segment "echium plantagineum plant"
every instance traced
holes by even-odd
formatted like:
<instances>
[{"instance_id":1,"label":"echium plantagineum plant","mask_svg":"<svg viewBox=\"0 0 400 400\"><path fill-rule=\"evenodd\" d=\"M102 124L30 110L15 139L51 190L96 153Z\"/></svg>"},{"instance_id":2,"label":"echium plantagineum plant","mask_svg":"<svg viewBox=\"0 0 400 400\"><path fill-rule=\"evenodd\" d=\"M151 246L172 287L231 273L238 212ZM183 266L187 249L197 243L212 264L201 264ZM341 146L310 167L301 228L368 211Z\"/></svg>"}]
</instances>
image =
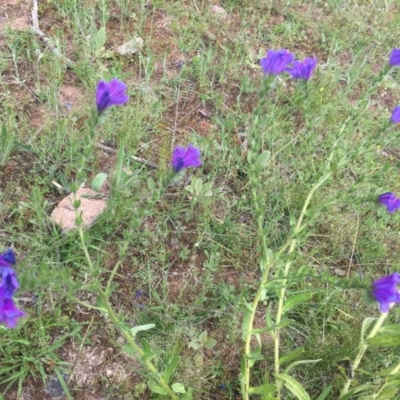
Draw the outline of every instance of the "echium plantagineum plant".
<instances>
[{"instance_id":1,"label":"echium plantagineum plant","mask_svg":"<svg viewBox=\"0 0 400 400\"><path fill-rule=\"evenodd\" d=\"M149 372L149 378L148 382L149 388L155 394L167 396L173 399L192 400L192 389L185 389L182 383L170 383L170 379L179 362L179 356L173 356L169 361L164 371L160 372L152 361L155 353L151 349L148 341L142 337L139 345L136 341L136 335L141 331L149 330L156 325L148 324L133 327L129 327L122 317L114 309L110 301L113 285L113 280L122 262L123 256L119 257L105 284L91 257L86 241L87 233L84 232L78 209L79 204L75 205L76 219L81 244L89 269L92 280L89 287L100 299L101 307L94 306L77 298L73 300L88 308L94 309L106 315L125 338L130 352L134 352ZM168 186L178 181L186 169L200 167L202 163L200 150L191 144L186 148L177 146L173 151L170 170L165 178L161 175L159 189L155 190L149 204L145 205L147 213L161 199ZM89 122L89 130L93 133L89 136L92 141L95 136L95 127L100 124L109 108L126 104L130 97L126 94L127 84L117 79L113 79L109 82L101 81L97 84L96 99L96 108ZM124 253L128 245L129 241L121 245ZM131 234L137 234L133 226ZM86 289L82 286L81 290Z\"/></svg>"},{"instance_id":2,"label":"echium plantagineum plant","mask_svg":"<svg viewBox=\"0 0 400 400\"><path fill-rule=\"evenodd\" d=\"M391 307L400 302L398 287L400 276L397 272L370 283L356 279L339 279L326 274L317 274L307 267L294 272L291 269L298 245L306 236L308 222L311 218L308 208L317 189L334 176L331 171L333 157L340 140L348 125L348 121L355 120L360 123L360 115L354 114L344 122L317 180L305 198L303 207L296 221L291 222L292 230L286 243L277 251L272 251L268 246L265 233L265 212L262 208L262 189L266 183L261 181L262 171L268 164L271 152L263 149L258 129L259 122L271 90L276 86L276 77L287 72L292 78L307 83L315 71L318 62L316 58L307 57L302 61L296 60L295 56L287 50L269 50L266 55L260 62L261 68L265 76L261 90L259 104L255 110L253 122L250 132L248 156L249 174L254 212L257 224L260 249L260 263L261 277L259 287L251 303L246 302L246 308L243 321L242 334L244 342L244 351L241 367L241 391L243 400L248 400L254 395L261 395L266 399L282 399L283 387L299 399L309 399L310 397L301 383L287 373L296 363L295 359L302 353L298 350L280 355L280 332L292 322L284 315L290 310L312 298L312 293L301 293L291 297L287 297L287 286L307 277L321 280L345 289L363 289L369 293L369 297L379 305L381 314L364 340L364 336L374 319L369 317L364 321L360 345L350 368L355 373L368 346L388 343L392 339L376 333L383 331L382 325ZM262 352L261 333L270 332L274 343L273 371L266 370L264 383L254 386L251 371L257 362L264 359ZM378 84L393 68L400 66L400 49L393 49L387 64L376 78L374 84ZM390 214L400 208L400 200L390 191L379 196L378 200ZM352 374L346 381L340 395L340 400L347 400L355 393L371 389L369 385L350 387L354 383ZM254 327L255 316L260 303L267 300L268 304L265 317L266 323L265 327ZM393 125L400 122L400 106L393 110L389 123ZM328 397L334 385L330 385L323 389L318 399L322 400ZM389 386L393 388L390 377L374 396L380 396ZM391 328L397 335L395 342L400 346L400 328ZM275 293L279 296L275 305L269 297ZM392 376L400 370L400 365L388 372ZM320 360L302 360L303 364ZM283 370L282 365L289 362L293 362ZM373 89L369 89L363 100L371 93Z\"/></svg>"}]
</instances>

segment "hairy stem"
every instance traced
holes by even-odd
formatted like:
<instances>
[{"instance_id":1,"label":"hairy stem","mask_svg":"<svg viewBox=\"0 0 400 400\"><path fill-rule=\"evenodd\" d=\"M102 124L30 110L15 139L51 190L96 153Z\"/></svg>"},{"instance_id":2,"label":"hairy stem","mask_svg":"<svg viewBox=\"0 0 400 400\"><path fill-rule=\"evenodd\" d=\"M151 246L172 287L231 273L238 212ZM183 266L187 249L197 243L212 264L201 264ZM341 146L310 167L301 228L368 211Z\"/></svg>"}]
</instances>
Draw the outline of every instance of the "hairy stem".
<instances>
[{"instance_id":1,"label":"hairy stem","mask_svg":"<svg viewBox=\"0 0 400 400\"><path fill-rule=\"evenodd\" d=\"M377 320L375 324L368 335L365 341L363 341L360 347L356 356L352 362L353 371L356 371L366 350L367 350L368 346L367 340L375 336L381 327L386 318L389 313L381 313L380 317ZM346 382L341 393L341 396L345 395L349 390L351 384L354 378L350 376Z\"/></svg>"},{"instance_id":2,"label":"hairy stem","mask_svg":"<svg viewBox=\"0 0 400 400\"><path fill-rule=\"evenodd\" d=\"M301 212L299 216L295 227L293 231L292 238L290 244L289 249L287 254L290 255L295 249L297 241L297 236L303 228L302 223L309 205L314 194L317 189L330 177L330 172L324 176L313 186L308 195L306 199ZM283 307L287 281L286 277L287 277L291 266L291 262L287 261L285 265L284 272L284 277L282 284L282 288L279 292L279 301L276 316L276 320L275 324L278 326L281 321L283 313ZM278 327L274 332L274 366L275 374L279 374L280 370L279 358L279 354L280 337L279 333L280 329ZM280 395L280 385L277 385L278 391L278 399Z\"/></svg>"},{"instance_id":3,"label":"hairy stem","mask_svg":"<svg viewBox=\"0 0 400 400\"><path fill-rule=\"evenodd\" d=\"M160 385L172 400L178 400L179 398L165 381L160 373L152 362L148 358L144 357L145 353L139 345L137 345L132 335L122 327L120 321L108 299L106 292L98 284L97 290L105 310L109 316L114 325L120 332L134 351L139 355L142 361L148 369L156 378ZM86 245L82 225L79 225L79 234L83 250L90 270L93 276L95 275L95 270ZM113 271L115 275L116 268Z\"/></svg>"}]
</instances>

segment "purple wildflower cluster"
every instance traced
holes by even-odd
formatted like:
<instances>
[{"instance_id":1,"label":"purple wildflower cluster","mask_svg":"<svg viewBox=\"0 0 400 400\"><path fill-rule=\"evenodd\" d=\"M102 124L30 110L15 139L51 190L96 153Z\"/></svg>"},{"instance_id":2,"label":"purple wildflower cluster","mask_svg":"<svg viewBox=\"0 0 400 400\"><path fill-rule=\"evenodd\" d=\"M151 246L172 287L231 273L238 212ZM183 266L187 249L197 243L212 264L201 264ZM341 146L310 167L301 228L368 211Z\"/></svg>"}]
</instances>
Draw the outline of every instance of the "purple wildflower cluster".
<instances>
[{"instance_id":1,"label":"purple wildflower cluster","mask_svg":"<svg viewBox=\"0 0 400 400\"><path fill-rule=\"evenodd\" d=\"M1 276L0 285L0 322L10 328L14 328L18 321L18 319L26 314L15 305L13 298L15 291L20 287L14 270L12 266L16 263L15 255L11 249L10 249L5 252L0 254L0 278Z\"/></svg>"},{"instance_id":2,"label":"purple wildflower cluster","mask_svg":"<svg viewBox=\"0 0 400 400\"><path fill-rule=\"evenodd\" d=\"M260 60L260 64L263 71L266 75L278 75L283 72L287 72L291 75L293 79L300 79L307 81L310 79L318 62L317 58L306 58L302 61L296 60L294 54L285 49L279 50L268 50L266 56Z\"/></svg>"}]
</instances>

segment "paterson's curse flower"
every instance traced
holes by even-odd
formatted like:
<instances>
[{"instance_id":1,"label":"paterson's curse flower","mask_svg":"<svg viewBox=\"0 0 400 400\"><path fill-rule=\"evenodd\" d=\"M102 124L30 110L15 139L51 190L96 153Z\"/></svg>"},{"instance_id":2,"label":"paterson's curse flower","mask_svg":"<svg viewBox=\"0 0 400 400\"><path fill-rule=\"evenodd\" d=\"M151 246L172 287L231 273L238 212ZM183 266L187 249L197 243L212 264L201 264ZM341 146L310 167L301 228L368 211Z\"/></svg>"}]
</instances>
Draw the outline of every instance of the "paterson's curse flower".
<instances>
[{"instance_id":1,"label":"paterson's curse flower","mask_svg":"<svg viewBox=\"0 0 400 400\"><path fill-rule=\"evenodd\" d=\"M289 67L285 70L295 79L302 79L306 81L310 79L313 72L318 62L319 61L315 58L305 58L303 61L295 60L293 64L293 67Z\"/></svg>"},{"instance_id":2,"label":"paterson's curse flower","mask_svg":"<svg viewBox=\"0 0 400 400\"><path fill-rule=\"evenodd\" d=\"M400 294L398 291L397 285L400 283L400 274L396 272L390 275L377 280L372 283L372 294L375 299L380 305L380 311L383 313L387 313L392 305L396 303L400 303Z\"/></svg>"},{"instance_id":3,"label":"paterson's curse flower","mask_svg":"<svg viewBox=\"0 0 400 400\"><path fill-rule=\"evenodd\" d=\"M127 87L125 83L119 80L114 78L110 82L106 82L102 80L98 83L96 94L96 102L98 113L100 114L107 108L113 105L123 105L129 100L129 96L125 92Z\"/></svg>"},{"instance_id":4,"label":"paterson's curse flower","mask_svg":"<svg viewBox=\"0 0 400 400\"><path fill-rule=\"evenodd\" d=\"M12 298L13 295L15 291L19 288L19 284L14 270L12 268L8 267L2 267L0 270L1 281L0 282L0 299L3 298Z\"/></svg>"},{"instance_id":5,"label":"paterson's curse flower","mask_svg":"<svg viewBox=\"0 0 400 400\"><path fill-rule=\"evenodd\" d=\"M400 199L396 198L396 197L392 192L388 192L383 194L378 197L378 201L382 204L386 206L389 213L393 213L398 209L400 208Z\"/></svg>"},{"instance_id":6,"label":"paterson's curse flower","mask_svg":"<svg viewBox=\"0 0 400 400\"><path fill-rule=\"evenodd\" d=\"M17 308L12 298L3 298L5 299L0 298L0 323L4 323L7 327L11 328L15 327L17 323L19 318L24 316L27 314L21 310Z\"/></svg>"},{"instance_id":7,"label":"paterson's curse flower","mask_svg":"<svg viewBox=\"0 0 400 400\"><path fill-rule=\"evenodd\" d=\"M391 123L394 124L400 123L400 106L398 106L393 109L392 114L390 120Z\"/></svg>"},{"instance_id":8,"label":"paterson's curse flower","mask_svg":"<svg viewBox=\"0 0 400 400\"><path fill-rule=\"evenodd\" d=\"M294 59L294 55L285 49L277 50L268 50L266 56L260 60L260 64L264 73L267 75L277 75L285 71L288 65L292 63Z\"/></svg>"},{"instance_id":9,"label":"paterson's curse flower","mask_svg":"<svg viewBox=\"0 0 400 400\"><path fill-rule=\"evenodd\" d=\"M399 48L395 48L391 51L390 55L389 62L390 67L400 66L400 50Z\"/></svg>"},{"instance_id":10,"label":"paterson's curse flower","mask_svg":"<svg viewBox=\"0 0 400 400\"><path fill-rule=\"evenodd\" d=\"M193 146L190 143L187 149L182 147L176 147L173 152L172 160L172 164L173 168L176 173L183 169L190 167L198 167L202 165L200 158L201 154L200 150Z\"/></svg>"},{"instance_id":11,"label":"paterson's curse flower","mask_svg":"<svg viewBox=\"0 0 400 400\"><path fill-rule=\"evenodd\" d=\"M26 313L18 309L14 302L13 297L15 291L20 287L14 270L11 266L15 264L16 262L15 256L11 249L10 249L5 252L0 254L0 324L3 323L10 328L15 328L19 318L27 314Z\"/></svg>"}]
</instances>

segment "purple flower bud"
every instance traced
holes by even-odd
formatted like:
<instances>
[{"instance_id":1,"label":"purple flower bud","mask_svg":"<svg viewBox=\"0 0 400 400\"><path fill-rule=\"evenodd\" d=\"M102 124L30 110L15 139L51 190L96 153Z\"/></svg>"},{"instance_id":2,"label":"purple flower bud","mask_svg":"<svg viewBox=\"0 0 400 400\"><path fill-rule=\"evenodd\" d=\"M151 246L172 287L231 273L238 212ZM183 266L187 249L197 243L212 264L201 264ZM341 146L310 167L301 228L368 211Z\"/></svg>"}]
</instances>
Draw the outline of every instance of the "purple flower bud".
<instances>
[{"instance_id":1,"label":"purple flower bud","mask_svg":"<svg viewBox=\"0 0 400 400\"><path fill-rule=\"evenodd\" d=\"M0 298L0 323L4 324L9 328L15 328L17 324L19 318L24 316L27 314L21 310L17 308L12 298Z\"/></svg>"},{"instance_id":2,"label":"purple flower bud","mask_svg":"<svg viewBox=\"0 0 400 400\"><path fill-rule=\"evenodd\" d=\"M395 48L390 52L389 63L390 67L400 66L400 50L399 48Z\"/></svg>"},{"instance_id":3,"label":"purple flower bud","mask_svg":"<svg viewBox=\"0 0 400 400\"><path fill-rule=\"evenodd\" d=\"M400 123L400 105L393 109L392 114L390 120L390 121L392 124L396 124Z\"/></svg>"},{"instance_id":4,"label":"purple flower bud","mask_svg":"<svg viewBox=\"0 0 400 400\"><path fill-rule=\"evenodd\" d=\"M183 169L191 167L198 167L202 165L202 161L200 159L201 153L199 149L190 144L187 149L182 147L176 147L173 152L172 163L173 168L176 173Z\"/></svg>"},{"instance_id":5,"label":"purple flower bud","mask_svg":"<svg viewBox=\"0 0 400 400\"><path fill-rule=\"evenodd\" d=\"M0 267L6 266L15 265L16 261L15 256L12 250L13 249L8 249L8 250L2 253L0 253Z\"/></svg>"},{"instance_id":6,"label":"purple flower bud","mask_svg":"<svg viewBox=\"0 0 400 400\"><path fill-rule=\"evenodd\" d=\"M380 306L380 311L383 313L387 313L392 305L396 303L400 303L400 295L397 286L400 282L400 274L396 272L388 276L382 278L373 282L371 286L371 291L373 296Z\"/></svg>"},{"instance_id":7,"label":"purple flower bud","mask_svg":"<svg viewBox=\"0 0 400 400\"><path fill-rule=\"evenodd\" d=\"M303 61L295 60L293 64L293 67L289 67L285 70L295 79L302 79L306 81L310 79L313 72L318 62L319 61L315 58L305 58Z\"/></svg>"},{"instance_id":8,"label":"purple flower bud","mask_svg":"<svg viewBox=\"0 0 400 400\"><path fill-rule=\"evenodd\" d=\"M13 295L15 291L19 288L19 284L14 270L10 267L3 267L5 268L0 268L0 274L1 278L0 285L0 299L5 298L12 298Z\"/></svg>"},{"instance_id":9,"label":"purple flower bud","mask_svg":"<svg viewBox=\"0 0 400 400\"><path fill-rule=\"evenodd\" d=\"M266 56L260 60L260 64L264 73L267 75L277 75L285 71L286 67L294 61L294 55L285 49L277 50L268 50Z\"/></svg>"},{"instance_id":10,"label":"purple flower bud","mask_svg":"<svg viewBox=\"0 0 400 400\"><path fill-rule=\"evenodd\" d=\"M400 208L400 199L397 199L393 193L392 192L388 192L383 194L378 197L378 201L382 204L386 206L389 213L393 213L398 209Z\"/></svg>"},{"instance_id":11,"label":"purple flower bud","mask_svg":"<svg viewBox=\"0 0 400 400\"><path fill-rule=\"evenodd\" d=\"M99 115L107 108L113 105L123 105L129 100L129 96L125 92L127 85L123 82L119 80L114 78L110 82L106 82L102 80L98 83L96 94L96 102L98 113Z\"/></svg>"}]
</instances>

